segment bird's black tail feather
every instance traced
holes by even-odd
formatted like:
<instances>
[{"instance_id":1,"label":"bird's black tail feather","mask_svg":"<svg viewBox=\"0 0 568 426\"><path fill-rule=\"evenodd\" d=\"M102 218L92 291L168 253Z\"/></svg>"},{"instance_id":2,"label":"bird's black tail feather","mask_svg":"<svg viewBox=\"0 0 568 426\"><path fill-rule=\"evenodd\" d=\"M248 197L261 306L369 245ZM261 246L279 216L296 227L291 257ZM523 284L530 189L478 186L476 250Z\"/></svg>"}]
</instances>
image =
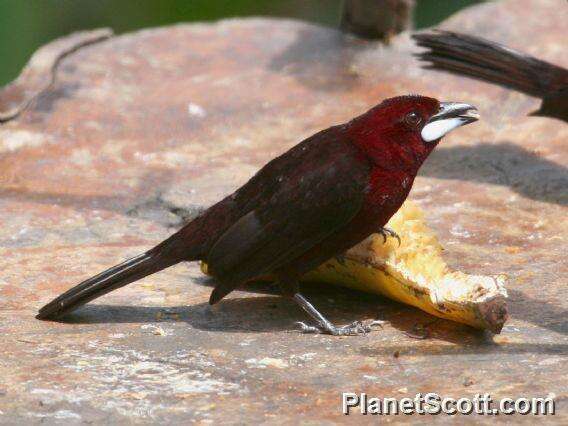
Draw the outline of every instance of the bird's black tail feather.
<instances>
[{"instance_id":1,"label":"bird's black tail feather","mask_svg":"<svg viewBox=\"0 0 568 426\"><path fill-rule=\"evenodd\" d=\"M432 33L422 33L412 35L418 45L430 49L425 52L417 54L420 59L430 63L427 68L445 70L460 75L465 75L516 90L535 97L544 97L557 90L568 81L568 71L560 67L513 50L501 45L478 37L447 31L436 31Z\"/></svg>"},{"instance_id":2,"label":"bird's black tail feather","mask_svg":"<svg viewBox=\"0 0 568 426\"><path fill-rule=\"evenodd\" d=\"M41 308L37 316L38 319L54 319L67 313L84 304L109 292L173 265L181 261L176 258L166 258L158 252L152 250L148 252L130 259L80 283Z\"/></svg>"}]
</instances>

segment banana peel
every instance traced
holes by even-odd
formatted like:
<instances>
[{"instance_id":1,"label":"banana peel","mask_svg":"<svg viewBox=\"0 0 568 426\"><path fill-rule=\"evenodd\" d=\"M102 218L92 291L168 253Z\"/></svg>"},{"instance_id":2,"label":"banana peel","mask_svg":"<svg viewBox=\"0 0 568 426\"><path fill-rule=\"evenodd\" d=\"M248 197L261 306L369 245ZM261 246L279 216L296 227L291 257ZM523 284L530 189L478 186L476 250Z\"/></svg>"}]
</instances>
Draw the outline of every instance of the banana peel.
<instances>
[{"instance_id":1,"label":"banana peel","mask_svg":"<svg viewBox=\"0 0 568 426\"><path fill-rule=\"evenodd\" d=\"M502 275L489 276L477 275L469 275L459 271L452 271L442 258L442 248L434 233L426 224L423 211L411 201L407 201L386 225L401 237L401 244L394 238L388 238L386 242L381 234L374 234L342 255L332 259L302 277L302 281L329 283L347 287L362 291L381 295L406 304L414 306L432 315L464 324L480 329L487 329L495 333L499 333L508 317L506 300L508 295L505 288L506 276ZM202 271L207 273L206 265L202 263Z\"/></svg>"}]
</instances>

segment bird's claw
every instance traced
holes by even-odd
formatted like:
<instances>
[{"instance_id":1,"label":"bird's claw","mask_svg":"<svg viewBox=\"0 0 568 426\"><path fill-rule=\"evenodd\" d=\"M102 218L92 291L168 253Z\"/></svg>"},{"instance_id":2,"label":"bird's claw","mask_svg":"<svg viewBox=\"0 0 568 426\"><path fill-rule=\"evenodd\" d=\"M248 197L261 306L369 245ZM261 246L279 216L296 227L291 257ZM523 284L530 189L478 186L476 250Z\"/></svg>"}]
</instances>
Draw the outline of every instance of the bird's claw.
<instances>
[{"instance_id":1,"label":"bird's claw","mask_svg":"<svg viewBox=\"0 0 568 426\"><path fill-rule=\"evenodd\" d=\"M321 330L317 327L309 325L303 322L298 322L294 323L299 327L301 333L307 334L314 333L321 333Z\"/></svg>"},{"instance_id":2,"label":"bird's claw","mask_svg":"<svg viewBox=\"0 0 568 426\"><path fill-rule=\"evenodd\" d=\"M370 327L374 327L376 326L381 328L382 329L383 329L383 325L387 322L386 321L378 320L373 320L367 325Z\"/></svg>"},{"instance_id":3,"label":"bird's claw","mask_svg":"<svg viewBox=\"0 0 568 426\"><path fill-rule=\"evenodd\" d=\"M364 335L372 331L372 327L379 326L382 328L383 321L373 321L368 324L365 324L360 321L356 321L348 325L340 327L336 327L332 325L324 326L323 325L317 326L309 325L303 322L296 322L300 329L300 333L311 334L317 333L320 334L327 334L337 336L345 336Z\"/></svg>"},{"instance_id":4,"label":"bird's claw","mask_svg":"<svg viewBox=\"0 0 568 426\"><path fill-rule=\"evenodd\" d=\"M383 243L386 243L387 239L387 237L392 237L398 240L398 245L400 248L401 243L401 239L399 235L394 231L390 228L384 227L379 232L382 236L384 240Z\"/></svg>"},{"instance_id":5,"label":"bird's claw","mask_svg":"<svg viewBox=\"0 0 568 426\"><path fill-rule=\"evenodd\" d=\"M370 332L371 331L371 327L369 325L365 325L362 321L356 321L346 326L341 327L337 330L339 330L345 335L358 335L362 334L364 335Z\"/></svg>"}]
</instances>

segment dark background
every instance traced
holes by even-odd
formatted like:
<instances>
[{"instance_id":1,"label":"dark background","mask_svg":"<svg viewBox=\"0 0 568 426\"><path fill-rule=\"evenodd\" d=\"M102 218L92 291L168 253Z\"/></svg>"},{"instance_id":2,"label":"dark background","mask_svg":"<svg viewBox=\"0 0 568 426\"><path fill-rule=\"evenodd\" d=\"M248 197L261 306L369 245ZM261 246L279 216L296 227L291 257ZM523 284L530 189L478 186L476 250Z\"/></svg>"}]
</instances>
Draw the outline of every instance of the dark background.
<instances>
[{"instance_id":1,"label":"dark background","mask_svg":"<svg viewBox=\"0 0 568 426\"><path fill-rule=\"evenodd\" d=\"M334 27L338 25L343 0L0 0L0 86L15 78L30 56L38 47L55 38L77 30L101 27L111 27L118 33L136 30L140 28L167 25L172 23L198 21L211 21L228 17L261 15L298 18ZM420 28L434 25L461 8L480 2L482 0L417 0L415 19L415 27Z\"/></svg>"}]
</instances>

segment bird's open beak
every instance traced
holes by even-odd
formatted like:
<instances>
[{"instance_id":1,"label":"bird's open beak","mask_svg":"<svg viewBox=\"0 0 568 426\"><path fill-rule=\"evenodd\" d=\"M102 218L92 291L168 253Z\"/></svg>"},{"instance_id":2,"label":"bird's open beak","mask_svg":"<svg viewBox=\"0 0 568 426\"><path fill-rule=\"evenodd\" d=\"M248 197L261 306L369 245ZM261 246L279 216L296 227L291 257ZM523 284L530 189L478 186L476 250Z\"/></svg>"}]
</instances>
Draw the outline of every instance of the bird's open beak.
<instances>
[{"instance_id":1,"label":"bird's open beak","mask_svg":"<svg viewBox=\"0 0 568 426\"><path fill-rule=\"evenodd\" d=\"M439 111L431 117L421 131L421 137L426 142L431 142L436 141L455 128L477 121L479 118L479 114L476 108L471 105L463 103L447 102L441 102Z\"/></svg>"}]
</instances>

